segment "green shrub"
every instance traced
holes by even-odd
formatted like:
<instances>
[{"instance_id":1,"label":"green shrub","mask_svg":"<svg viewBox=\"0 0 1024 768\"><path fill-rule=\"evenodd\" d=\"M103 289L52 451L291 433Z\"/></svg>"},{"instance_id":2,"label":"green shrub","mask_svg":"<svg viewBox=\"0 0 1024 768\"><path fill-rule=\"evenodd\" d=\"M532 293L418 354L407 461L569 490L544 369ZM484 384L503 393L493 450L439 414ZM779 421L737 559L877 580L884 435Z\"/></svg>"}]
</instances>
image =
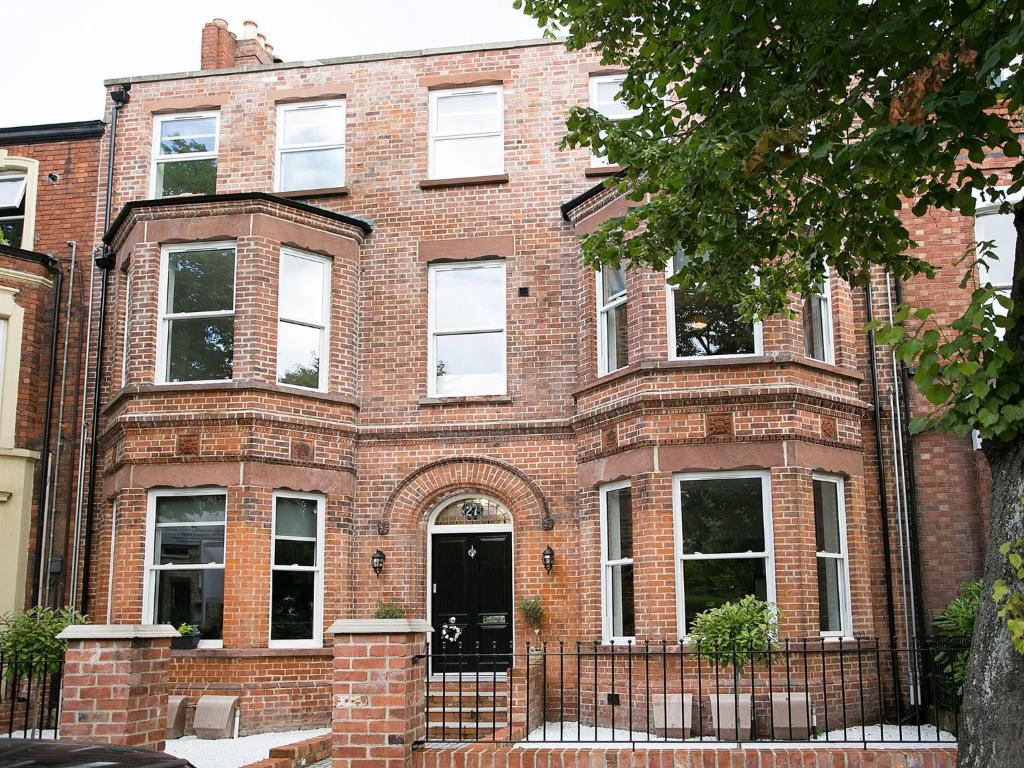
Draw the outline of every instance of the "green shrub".
<instances>
[{"instance_id":1,"label":"green shrub","mask_svg":"<svg viewBox=\"0 0 1024 768\"><path fill-rule=\"evenodd\" d=\"M952 599L939 614L934 617L933 621L938 634L943 637L968 638L972 636L982 593L982 580L961 583L958 596ZM959 696L965 677L969 652L965 651L937 651L934 659L943 672L950 676Z\"/></svg>"},{"instance_id":2,"label":"green shrub","mask_svg":"<svg viewBox=\"0 0 1024 768\"><path fill-rule=\"evenodd\" d=\"M183 637L193 637L201 634L200 628L195 625L187 623L182 623L177 628L178 633Z\"/></svg>"},{"instance_id":3,"label":"green shrub","mask_svg":"<svg viewBox=\"0 0 1024 768\"><path fill-rule=\"evenodd\" d=\"M70 606L57 610L41 607L35 607L21 613L9 614L0 617L0 654L6 662L32 663L35 668L42 661L47 672L55 672L63 656L66 643L56 636L69 625L90 623L88 617L78 613Z\"/></svg>"},{"instance_id":4,"label":"green shrub","mask_svg":"<svg viewBox=\"0 0 1024 768\"><path fill-rule=\"evenodd\" d=\"M545 612L539 596L533 598L525 598L519 601L517 607L521 615L528 625L536 631L538 631Z\"/></svg>"},{"instance_id":5,"label":"green shrub","mask_svg":"<svg viewBox=\"0 0 1024 768\"><path fill-rule=\"evenodd\" d=\"M717 662L725 668L735 663L737 672L741 672L747 661L767 660L767 651L778 647L778 630L779 612L776 605L759 599L752 595L748 595L735 602L726 602L719 606L705 611L696 616L689 634L691 641L698 643L701 655Z\"/></svg>"},{"instance_id":6,"label":"green shrub","mask_svg":"<svg viewBox=\"0 0 1024 768\"><path fill-rule=\"evenodd\" d=\"M378 601L377 607L373 618L380 619L395 619L406 618L407 614L406 610L402 605L389 601Z\"/></svg>"}]
</instances>

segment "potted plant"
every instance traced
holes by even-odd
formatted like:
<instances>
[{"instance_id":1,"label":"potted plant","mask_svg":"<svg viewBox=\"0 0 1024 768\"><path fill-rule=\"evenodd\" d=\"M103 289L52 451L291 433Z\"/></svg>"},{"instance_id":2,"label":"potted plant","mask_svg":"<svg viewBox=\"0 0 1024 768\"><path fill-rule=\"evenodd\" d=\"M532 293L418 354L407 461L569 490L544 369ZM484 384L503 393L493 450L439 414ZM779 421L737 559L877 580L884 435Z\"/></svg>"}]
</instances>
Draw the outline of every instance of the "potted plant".
<instances>
[{"instance_id":1,"label":"potted plant","mask_svg":"<svg viewBox=\"0 0 1024 768\"><path fill-rule=\"evenodd\" d=\"M540 636L540 625L544 615L544 608L539 597L532 598L523 598L516 606L527 625L531 627L535 635Z\"/></svg>"},{"instance_id":2,"label":"potted plant","mask_svg":"<svg viewBox=\"0 0 1024 768\"><path fill-rule=\"evenodd\" d=\"M172 638L171 645L172 649L185 650L189 650L197 648L201 638L200 630L197 626L187 623L182 623L177 628L180 637Z\"/></svg>"},{"instance_id":3,"label":"potted plant","mask_svg":"<svg viewBox=\"0 0 1024 768\"><path fill-rule=\"evenodd\" d=\"M774 604L759 599L752 595L748 595L735 602L726 602L719 606L705 611L696 616L689 635L691 641L696 643L699 655L723 669L733 668L733 692L709 694L714 732L723 740L747 741L751 738L753 705L750 693L741 693L739 679L746 664L770 659L768 651L778 647L778 629L779 611Z\"/></svg>"}]
</instances>

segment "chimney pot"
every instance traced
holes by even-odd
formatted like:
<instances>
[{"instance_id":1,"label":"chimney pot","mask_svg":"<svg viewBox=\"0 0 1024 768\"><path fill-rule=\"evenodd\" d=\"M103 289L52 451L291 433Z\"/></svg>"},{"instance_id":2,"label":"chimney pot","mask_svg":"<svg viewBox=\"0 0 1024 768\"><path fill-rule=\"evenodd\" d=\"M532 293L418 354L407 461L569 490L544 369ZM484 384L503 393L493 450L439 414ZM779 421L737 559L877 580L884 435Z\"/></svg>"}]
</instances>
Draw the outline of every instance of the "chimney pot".
<instances>
[{"instance_id":1,"label":"chimney pot","mask_svg":"<svg viewBox=\"0 0 1024 768\"><path fill-rule=\"evenodd\" d=\"M211 23L220 28L226 29L229 26L226 20L219 18L214 18Z\"/></svg>"},{"instance_id":2,"label":"chimney pot","mask_svg":"<svg viewBox=\"0 0 1024 768\"><path fill-rule=\"evenodd\" d=\"M258 34L258 26L256 22L251 20L247 20L243 22L243 30L242 39L256 39Z\"/></svg>"}]
</instances>

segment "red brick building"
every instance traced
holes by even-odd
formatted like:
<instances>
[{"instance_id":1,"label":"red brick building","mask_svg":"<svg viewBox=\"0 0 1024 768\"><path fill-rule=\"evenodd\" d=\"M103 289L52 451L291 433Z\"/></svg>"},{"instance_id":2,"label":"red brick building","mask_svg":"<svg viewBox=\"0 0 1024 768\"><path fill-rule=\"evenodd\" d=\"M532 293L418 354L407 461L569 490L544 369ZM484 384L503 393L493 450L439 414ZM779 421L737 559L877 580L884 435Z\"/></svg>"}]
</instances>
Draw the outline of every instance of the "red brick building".
<instances>
[{"instance_id":1,"label":"red brick building","mask_svg":"<svg viewBox=\"0 0 1024 768\"><path fill-rule=\"evenodd\" d=\"M0 333L3 379L0 407L0 548L9 554L0 566L0 614L38 603L64 605L76 599L71 593L73 563L80 562L81 516L76 502L81 491L78 468L80 462L84 372L92 243L94 238L99 145L104 126L100 120L0 129Z\"/></svg>"},{"instance_id":2,"label":"red brick building","mask_svg":"<svg viewBox=\"0 0 1024 768\"><path fill-rule=\"evenodd\" d=\"M535 637L514 606L536 596L546 608L540 637L572 643L676 640L699 610L751 593L779 604L786 637L877 637L901 643L930 633L929 617L981 568L984 487L972 445L943 435L908 441L904 426L923 406L906 391L886 349L872 350L862 327L870 312L884 317L898 290L880 274L869 298L833 276L789 318L745 324L733 309L669 287L665 275L639 270L593 272L581 264L577 237L625 206L600 180L618 170L583 150L559 151L566 109L584 103L616 116L617 72L556 42L543 41L284 64L252 27L239 41L217 20L203 30L202 71L109 81L108 124L100 154L99 188L96 238L109 249L91 301L106 304L91 558L87 565L88 611L107 623L193 623L202 629L200 649L173 653L171 693L241 695L243 732L328 722L331 656L324 630L337 618L371 617L381 602L399 604L411 616L457 627L462 642L517 655ZM951 264L974 238L973 223L949 219L910 223L934 263ZM943 269L939 282L903 286L904 298L959 305L958 275Z\"/></svg>"}]
</instances>

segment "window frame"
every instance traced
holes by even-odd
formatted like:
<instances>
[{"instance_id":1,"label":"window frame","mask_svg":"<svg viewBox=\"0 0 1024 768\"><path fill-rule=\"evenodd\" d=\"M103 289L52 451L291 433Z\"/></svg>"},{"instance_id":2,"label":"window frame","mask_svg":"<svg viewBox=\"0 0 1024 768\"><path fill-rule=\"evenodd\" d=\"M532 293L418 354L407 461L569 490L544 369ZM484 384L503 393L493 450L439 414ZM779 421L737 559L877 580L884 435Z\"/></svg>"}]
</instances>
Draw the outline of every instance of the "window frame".
<instances>
[{"instance_id":1,"label":"window frame","mask_svg":"<svg viewBox=\"0 0 1024 768\"><path fill-rule=\"evenodd\" d=\"M505 174L505 123L504 84L438 89L429 91L428 116L428 163L427 176L430 181L450 178L472 178L476 176L496 175ZM477 93L497 93L498 131L477 132L439 136L436 127L438 113L437 106L438 99L458 95L467 95ZM439 175L436 167L435 146L438 141L491 137L499 137L501 148L501 160L500 167L485 172L459 176Z\"/></svg>"},{"instance_id":2,"label":"window frame","mask_svg":"<svg viewBox=\"0 0 1024 768\"><path fill-rule=\"evenodd\" d=\"M166 197L179 197L188 195L157 195L157 173L158 165L189 160L219 159L220 142L219 138L220 126L220 110L203 111L170 113L153 115L153 131L151 147L149 192L152 199L162 199ZM214 138L215 149L211 152L184 153L162 156L159 151L161 129L162 123L183 119L210 118L215 119Z\"/></svg>"},{"instance_id":3,"label":"window frame","mask_svg":"<svg viewBox=\"0 0 1024 768\"><path fill-rule=\"evenodd\" d=\"M597 320L597 355L598 377L603 377L624 369L629 366L629 316L628 305L629 289L628 285L629 273L627 269L620 267L623 275L623 290L615 295L605 304L603 296L603 268L595 271L596 277L596 285L595 300ZM625 364L613 369L609 368L607 329L604 317L620 305L627 305L626 341L627 355L627 360Z\"/></svg>"},{"instance_id":4,"label":"window frame","mask_svg":"<svg viewBox=\"0 0 1024 768\"><path fill-rule=\"evenodd\" d=\"M824 352L824 359L818 362L835 365L834 321L832 295L832 278L826 273L820 284L820 290L804 300L820 301L822 305L822 329L823 335L822 344ZM804 354L809 359L819 359L806 354L807 344L806 333L804 343Z\"/></svg>"},{"instance_id":5,"label":"window frame","mask_svg":"<svg viewBox=\"0 0 1024 768\"><path fill-rule=\"evenodd\" d=\"M287 246L282 246L280 250L278 277L277 339L275 381L279 385L305 391L327 392L329 386L331 306L333 259L327 256L311 253ZM320 263L323 274L322 308L324 323L321 327L304 321L283 318L282 309L282 298L284 287L284 258L286 254L293 257L301 258ZM281 382L280 355L280 329L283 322L308 328L319 328L321 332L320 349L319 381L317 387L308 387Z\"/></svg>"},{"instance_id":6,"label":"window frame","mask_svg":"<svg viewBox=\"0 0 1024 768\"><path fill-rule=\"evenodd\" d=\"M635 639L635 635L616 635L612 633L613 624L611 594L611 578L614 566L634 565L634 558L620 558L616 560L608 560L608 512L607 497L609 493L627 488L632 492L631 479L627 479L602 485L598 487L600 516L600 540L602 639L602 643L619 642L627 642ZM636 582L634 569L634 590ZM634 630L636 617L634 609Z\"/></svg>"},{"instance_id":7,"label":"window frame","mask_svg":"<svg viewBox=\"0 0 1024 768\"><path fill-rule=\"evenodd\" d=\"M157 574L163 570L220 570L224 572L226 585L226 564L229 558L228 552L229 536L229 510L227 489L221 486L200 486L191 488L154 488L147 491L146 543L144 566L143 604L142 624L154 624L156 610L155 601L157 593L156 586ZM224 562L219 565L201 564L191 565L156 565L154 561L154 550L156 535L156 502L158 498L173 497L208 496L219 495L224 496ZM223 637L219 640L200 640L198 648L223 648ZM227 591L225 587L225 599Z\"/></svg>"},{"instance_id":8,"label":"window frame","mask_svg":"<svg viewBox=\"0 0 1024 768\"><path fill-rule=\"evenodd\" d=\"M506 396L508 392L508 309L507 294L508 288L506 260L501 258L488 258L462 262L445 262L428 264L428 304L427 341L428 345L427 366L428 396L432 398L462 398L480 396ZM502 285L503 323L501 327L490 327L447 329L438 333L436 327L436 274L441 271L469 270L477 268L500 268L502 275ZM494 333L502 333L502 372L503 385L499 391L447 392L438 392L436 366L436 338L443 336Z\"/></svg>"},{"instance_id":9,"label":"window frame","mask_svg":"<svg viewBox=\"0 0 1024 768\"><path fill-rule=\"evenodd\" d=\"M157 323L157 338L156 369L154 379L154 384L172 386L179 385L228 382L234 380L234 365L232 365L232 377L228 379L215 379L193 380L185 382L169 381L167 377L167 345L169 340L168 331L170 321L177 319L216 317L231 317L234 321L237 311L237 288L238 252L237 241L216 241L212 242L193 242L167 245L161 246ZM233 279L233 301L231 310L218 310L207 312L181 313L168 314L166 310L169 257L171 253L205 250L228 249L234 250Z\"/></svg>"},{"instance_id":10,"label":"window frame","mask_svg":"<svg viewBox=\"0 0 1024 768\"><path fill-rule=\"evenodd\" d=\"M769 470L730 470L706 472L677 472L672 475L673 522L677 636L688 642L687 621L685 605L684 563L689 560L738 559L763 559L765 563L766 587L766 599L773 604L776 600L776 585L771 477ZM685 555L683 551L683 527L681 503L681 483L694 480L724 480L757 478L761 480L762 510L765 550L761 552L704 554Z\"/></svg>"},{"instance_id":11,"label":"window frame","mask_svg":"<svg viewBox=\"0 0 1024 768\"><path fill-rule=\"evenodd\" d=\"M38 192L39 172L39 163L37 159L9 155L5 149L0 146L0 174L11 176L22 176L24 183L21 200L25 213L21 216L4 216L3 220L22 220L21 243L17 246L23 250L33 250L35 243L35 224Z\"/></svg>"},{"instance_id":12,"label":"window frame","mask_svg":"<svg viewBox=\"0 0 1024 768\"><path fill-rule=\"evenodd\" d=\"M131 313L131 271L129 269L124 271L124 313L122 334L121 367L121 387L125 388L128 378L128 362L129 336Z\"/></svg>"},{"instance_id":13,"label":"window frame","mask_svg":"<svg viewBox=\"0 0 1024 768\"><path fill-rule=\"evenodd\" d=\"M841 476L814 472L812 476L812 515L813 511L813 482L818 481L836 484L837 500L837 513L841 553L837 554L816 551L816 575L818 563L821 558L836 559L841 562L841 577L840 592L842 629L838 631L819 631L820 637L828 639L853 639L853 625L852 602L849 571L850 561L848 542L845 500L845 478ZM819 596L819 617L821 609Z\"/></svg>"},{"instance_id":14,"label":"window frame","mask_svg":"<svg viewBox=\"0 0 1024 768\"><path fill-rule=\"evenodd\" d=\"M975 246L980 242L978 238L978 220L988 216L1000 216L999 210L1004 200L994 202L983 198L975 193L977 202L975 210L972 234ZM1011 195L1007 195L1005 201L1013 205L1020 203L1024 198L1024 190ZM993 282L993 288L999 293L1012 291L1012 278L1011 283L1007 285L1001 283L997 285ZM980 265L976 265L975 271L979 286L992 281L982 277ZM1005 192L1007 187L998 188ZM1014 256L1011 255L1011 262Z\"/></svg>"},{"instance_id":15,"label":"window frame","mask_svg":"<svg viewBox=\"0 0 1024 768\"><path fill-rule=\"evenodd\" d=\"M611 82L619 82L621 92L621 84L626 78L626 73L611 73L613 74L595 75L590 76L588 86L588 106L608 119L617 122L640 115L642 110L625 109L631 113L617 118L606 115L597 107L598 101L597 97L599 84ZM604 168L615 167L607 159L591 151L590 168Z\"/></svg>"},{"instance_id":16,"label":"window frame","mask_svg":"<svg viewBox=\"0 0 1024 768\"><path fill-rule=\"evenodd\" d=\"M344 187L347 179L347 98L301 102L278 103L276 115L274 185L275 192L297 192L303 189L289 190L282 189L282 155L300 153L306 151L333 149L340 149L342 153L342 168L340 181L327 188ZM320 109L341 106L342 122L341 143L304 144L284 147L285 113L295 111Z\"/></svg>"},{"instance_id":17,"label":"window frame","mask_svg":"<svg viewBox=\"0 0 1024 768\"><path fill-rule=\"evenodd\" d=\"M268 598L268 617L267 634L268 648L323 648L323 615L324 569L326 498L324 494L281 490L275 490L272 494L272 509L270 534L271 538L269 567L270 578ZM313 639L272 640L273 602L274 571L289 571L314 572L314 598ZM317 538L315 546L316 565L312 566L280 566L275 564L276 543L279 537L276 532L277 502L279 498L290 498L317 501ZM283 537L287 539L309 540L305 538Z\"/></svg>"},{"instance_id":18,"label":"window frame","mask_svg":"<svg viewBox=\"0 0 1024 768\"><path fill-rule=\"evenodd\" d=\"M752 323L753 327L754 352L714 355L698 355L680 356L676 354L677 343L674 299L675 292L681 289L667 281L673 276L672 267L672 260L666 266L666 318L668 350L668 360L673 361L707 361L712 365L717 360L734 360L764 356L763 335L763 322L759 320Z\"/></svg>"}]
</instances>

